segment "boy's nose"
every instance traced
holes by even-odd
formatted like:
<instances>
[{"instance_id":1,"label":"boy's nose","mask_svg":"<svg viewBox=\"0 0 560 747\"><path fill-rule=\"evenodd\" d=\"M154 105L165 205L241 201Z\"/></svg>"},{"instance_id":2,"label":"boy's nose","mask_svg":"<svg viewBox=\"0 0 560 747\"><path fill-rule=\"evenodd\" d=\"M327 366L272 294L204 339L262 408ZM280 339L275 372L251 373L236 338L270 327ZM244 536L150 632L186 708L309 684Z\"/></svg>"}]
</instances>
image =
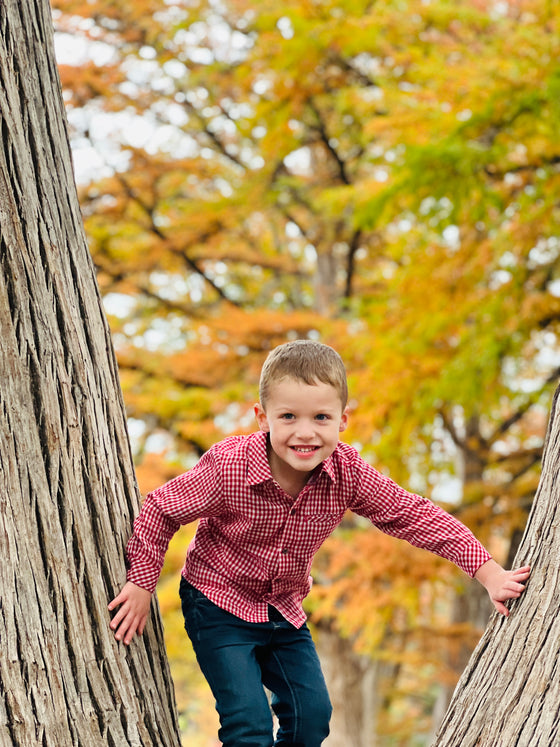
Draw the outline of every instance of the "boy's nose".
<instances>
[{"instance_id":1,"label":"boy's nose","mask_svg":"<svg viewBox=\"0 0 560 747\"><path fill-rule=\"evenodd\" d=\"M297 431L297 436L303 439L308 439L312 438L314 434L313 425L310 421L299 421Z\"/></svg>"}]
</instances>

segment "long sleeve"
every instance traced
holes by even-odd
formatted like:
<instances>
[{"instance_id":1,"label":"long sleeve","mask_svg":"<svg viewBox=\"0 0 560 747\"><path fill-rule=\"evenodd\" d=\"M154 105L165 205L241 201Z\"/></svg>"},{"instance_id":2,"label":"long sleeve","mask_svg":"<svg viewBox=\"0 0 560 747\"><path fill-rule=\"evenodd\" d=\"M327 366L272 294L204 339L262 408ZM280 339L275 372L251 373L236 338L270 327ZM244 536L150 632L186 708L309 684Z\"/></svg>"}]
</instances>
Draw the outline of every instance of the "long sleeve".
<instances>
[{"instance_id":1,"label":"long sleeve","mask_svg":"<svg viewBox=\"0 0 560 747\"><path fill-rule=\"evenodd\" d=\"M206 453L192 469L165 484L147 495L140 512L133 523L133 534L127 545L127 579L153 593L163 565L165 554L171 539L180 526L212 514L219 510L218 473L212 451Z\"/></svg>"},{"instance_id":2,"label":"long sleeve","mask_svg":"<svg viewBox=\"0 0 560 747\"><path fill-rule=\"evenodd\" d=\"M381 474L360 458L355 464L356 492L351 510L371 520L374 525L385 533L407 541L411 544L448 559L472 577L481 565L492 557L465 525L443 509L426 498L407 491L389 478Z\"/></svg>"},{"instance_id":3,"label":"long sleeve","mask_svg":"<svg viewBox=\"0 0 560 747\"><path fill-rule=\"evenodd\" d=\"M146 497L140 513L136 518L133 526L134 532L127 545L126 551L127 561L127 580L151 592L155 589L163 565L165 553L172 537L179 528L180 523L165 516L152 492Z\"/></svg>"}]
</instances>

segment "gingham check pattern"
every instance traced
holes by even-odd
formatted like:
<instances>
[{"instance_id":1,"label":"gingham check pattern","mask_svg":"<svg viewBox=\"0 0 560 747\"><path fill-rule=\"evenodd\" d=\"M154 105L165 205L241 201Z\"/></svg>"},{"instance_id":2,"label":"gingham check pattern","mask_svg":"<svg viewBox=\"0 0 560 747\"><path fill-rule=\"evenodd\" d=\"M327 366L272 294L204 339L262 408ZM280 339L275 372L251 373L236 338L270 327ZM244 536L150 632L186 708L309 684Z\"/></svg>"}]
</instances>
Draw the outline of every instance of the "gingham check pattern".
<instances>
[{"instance_id":1,"label":"gingham check pattern","mask_svg":"<svg viewBox=\"0 0 560 747\"><path fill-rule=\"evenodd\" d=\"M315 553L349 510L369 519L379 529L450 560L471 576L491 556L463 524L427 499L406 491L363 460L353 447L341 442L296 499L289 497L273 480L267 459L266 434L260 431L247 436L233 436L214 445L193 468L148 495L134 524L134 533L127 546L128 580L151 591L155 588L169 541L180 525L199 520L196 534L189 547L182 575L218 606L251 623L268 621L267 605L272 604L297 628L307 619L301 604L311 588L310 570Z\"/></svg>"}]
</instances>

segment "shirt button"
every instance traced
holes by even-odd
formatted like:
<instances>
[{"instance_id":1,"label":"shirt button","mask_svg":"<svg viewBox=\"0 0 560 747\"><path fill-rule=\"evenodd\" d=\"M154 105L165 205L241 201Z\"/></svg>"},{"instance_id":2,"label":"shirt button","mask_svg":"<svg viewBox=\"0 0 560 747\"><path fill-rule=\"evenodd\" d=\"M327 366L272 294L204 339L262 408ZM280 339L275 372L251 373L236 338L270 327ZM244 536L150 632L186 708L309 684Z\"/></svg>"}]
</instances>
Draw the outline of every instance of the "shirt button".
<instances>
[{"instance_id":1,"label":"shirt button","mask_svg":"<svg viewBox=\"0 0 560 747\"><path fill-rule=\"evenodd\" d=\"M284 555L288 554L289 550L286 548L282 548L281 553Z\"/></svg>"}]
</instances>

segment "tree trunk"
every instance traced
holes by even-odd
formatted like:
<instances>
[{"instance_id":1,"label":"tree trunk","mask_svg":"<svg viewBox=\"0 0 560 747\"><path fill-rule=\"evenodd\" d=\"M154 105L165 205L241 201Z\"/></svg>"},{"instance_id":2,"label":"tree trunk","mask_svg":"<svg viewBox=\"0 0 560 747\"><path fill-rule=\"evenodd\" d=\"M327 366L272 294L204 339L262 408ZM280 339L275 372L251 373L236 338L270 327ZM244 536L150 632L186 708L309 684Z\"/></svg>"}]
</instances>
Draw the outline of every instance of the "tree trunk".
<instances>
[{"instance_id":1,"label":"tree trunk","mask_svg":"<svg viewBox=\"0 0 560 747\"><path fill-rule=\"evenodd\" d=\"M446 715L435 739L434 747L513 747L547 747L560 743L560 684L557 669L560 652L560 617L557 612L560 593L560 576L558 559L560 552L560 510L558 473L560 465L560 434L559 387L554 396L544 451L541 478L528 523L513 566L532 565L532 573L526 590L520 599L511 604L511 615L507 619L494 613L459 682Z\"/></svg>"},{"instance_id":2,"label":"tree trunk","mask_svg":"<svg viewBox=\"0 0 560 747\"><path fill-rule=\"evenodd\" d=\"M378 682L381 665L369 657L357 654L353 649L351 641L343 638L324 624L317 629L316 644L333 706L333 712L330 728L330 734L323 747L374 747L377 743L377 716L379 709L379 691Z\"/></svg>"},{"instance_id":3,"label":"tree trunk","mask_svg":"<svg viewBox=\"0 0 560 747\"><path fill-rule=\"evenodd\" d=\"M123 548L139 503L114 355L84 235L73 176L59 81L54 58L50 9L47 0L2 0L0 8L0 505L0 745L4 747L65 747L69 745L178 745L180 740L174 699L156 602L146 635L128 649L116 643L109 628L107 604L125 580Z\"/></svg>"},{"instance_id":4,"label":"tree trunk","mask_svg":"<svg viewBox=\"0 0 560 747\"><path fill-rule=\"evenodd\" d=\"M456 589L451 608L451 623L468 623L474 633L483 631L493 608L486 590L482 585L462 576L457 580ZM463 447L461 453L463 480L463 493L467 493L472 485L483 484L484 462L475 449L471 450ZM473 650L473 635L466 635L459 646L447 654L446 659L447 666L455 672L457 680L468 662ZM440 686L432 717L433 728L431 736L433 737L450 703L454 688L451 683ZM480 417L476 415L467 420L465 430L465 444L478 441L480 434Z\"/></svg>"}]
</instances>

